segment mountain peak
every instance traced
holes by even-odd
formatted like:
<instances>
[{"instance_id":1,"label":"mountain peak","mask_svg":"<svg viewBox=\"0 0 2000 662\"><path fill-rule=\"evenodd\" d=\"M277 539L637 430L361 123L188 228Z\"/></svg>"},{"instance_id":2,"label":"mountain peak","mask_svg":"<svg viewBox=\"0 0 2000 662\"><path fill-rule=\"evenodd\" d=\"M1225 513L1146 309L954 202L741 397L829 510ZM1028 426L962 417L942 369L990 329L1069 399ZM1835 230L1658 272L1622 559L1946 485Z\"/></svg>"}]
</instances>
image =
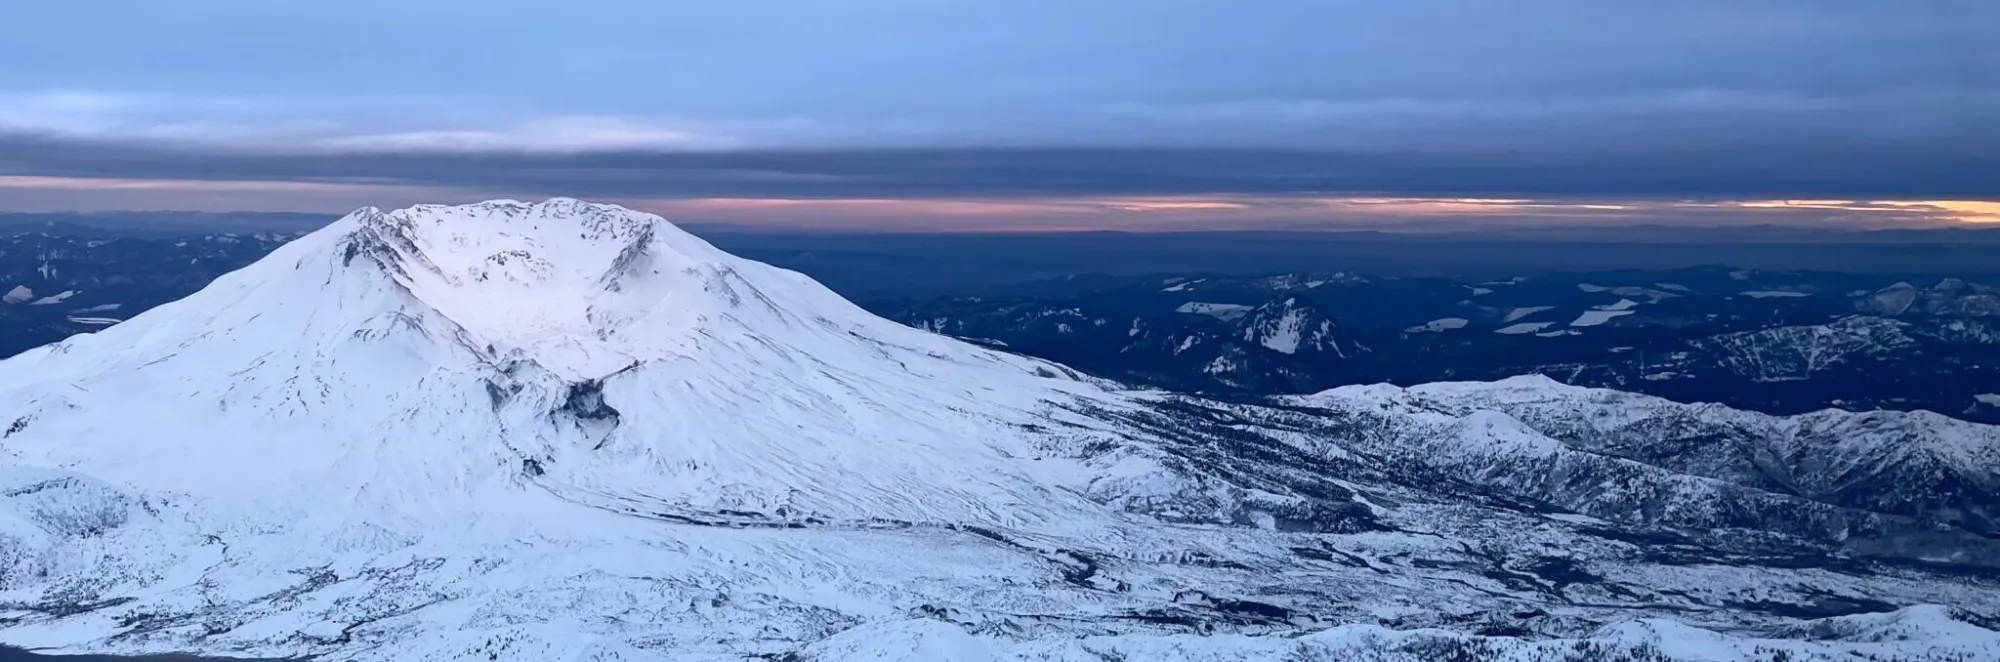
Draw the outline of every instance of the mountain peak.
<instances>
[{"instance_id":1,"label":"mountain peak","mask_svg":"<svg viewBox=\"0 0 2000 662\"><path fill-rule=\"evenodd\" d=\"M1311 301L1297 295L1286 295L1261 305L1251 311L1244 323L1243 340L1260 344L1273 351L1288 355L1296 355L1303 351L1330 353L1344 358L1367 349L1345 335L1331 316Z\"/></svg>"},{"instance_id":2,"label":"mountain peak","mask_svg":"<svg viewBox=\"0 0 2000 662\"><path fill-rule=\"evenodd\" d=\"M357 210L326 230L337 233L343 267L365 260L380 268L421 305L444 316L482 346L532 359L551 369L581 377L598 377L654 355L647 347L694 330L750 297L760 299L759 286L742 281L739 261L655 215L567 198L555 198L539 203L499 200L457 206L422 205L386 212L371 207ZM629 332L641 326L649 328L645 338Z\"/></svg>"},{"instance_id":3,"label":"mountain peak","mask_svg":"<svg viewBox=\"0 0 2000 662\"><path fill-rule=\"evenodd\" d=\"M336 231L348 232L345 244L349 260L364 255L408 279L420 276L412 268L437 276L429 285L472 287L495 281L522 285L595 288L614 283L618 269L631 266L641 254L667 249L690 262L722 258L721 252L655 216L612 205L591 204L565 197L538 203L498 200L458 206L422 205L386 212L370 207L355 211L334 225Z\"/></svg>"}]
</instances>

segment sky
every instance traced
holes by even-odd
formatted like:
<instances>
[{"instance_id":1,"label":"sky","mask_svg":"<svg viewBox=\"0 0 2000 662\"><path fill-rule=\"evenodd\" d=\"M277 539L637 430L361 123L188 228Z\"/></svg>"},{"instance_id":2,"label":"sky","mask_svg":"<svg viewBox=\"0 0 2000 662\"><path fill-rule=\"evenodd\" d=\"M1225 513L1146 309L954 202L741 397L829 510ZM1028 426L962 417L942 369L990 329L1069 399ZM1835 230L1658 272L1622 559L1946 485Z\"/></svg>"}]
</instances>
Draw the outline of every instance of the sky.
<instances>
[{"instance_id":1,"label":"sky","mask_svg":"<svg viewBox=\"0 0 2000 662\"><path fill-rule=\"evenodd\" d=\"M2000 45L2000 4L1985 0L1658 0L1653 2L1437 0L747 0L742 2L457 0L16 0L1 27L0 95L0 210L143 209L340 211L358 206L561 196L617 201L690 221L834 227L1033 229L1393 226L1570 222L1789 223L1876 227L2000 220Z\"/></svg>"}]
</instances>

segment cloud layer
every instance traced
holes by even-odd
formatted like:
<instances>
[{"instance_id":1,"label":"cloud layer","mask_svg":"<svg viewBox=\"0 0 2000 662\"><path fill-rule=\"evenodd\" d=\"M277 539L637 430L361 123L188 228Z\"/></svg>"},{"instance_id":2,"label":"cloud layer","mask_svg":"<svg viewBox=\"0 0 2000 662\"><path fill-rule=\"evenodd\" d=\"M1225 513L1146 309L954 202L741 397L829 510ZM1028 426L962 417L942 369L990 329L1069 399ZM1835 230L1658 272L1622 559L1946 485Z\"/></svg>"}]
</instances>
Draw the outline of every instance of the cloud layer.
<instances>
[{"instance_id":1,"label":"cloud layer","mask_svg":"<svg viewBox=\"0 0 2000 662\"><path fill-rule=\"evenodd\" d=\"M0 176L90 180L264 183L639 198L915 199L1156 196L1363 196L1702 199L1995 199L2000 178L2000 44L1981 32L2000 23L2000 4L1972 0L1898 3L1875 0L1688 0L1672 2L1421 0L1352 3L1323 0L1021 0L985 3L888 0L691 3L626 0L345 0L183 0L171 3L25 3L0 24L0 61L34 64L0 68Z\"/></svg>"},{"instance_id":2,"label":"cloud layer","mask_svg":"<svg viewBox=\"0 0 2000 662\"><path fill-rule=\"evenodd\" d=\"M1342 194L1454 196L1733 198L1976 198L1992 194L2000 167L2000 152L1977 151L1942 153L1892 145L1824 147L1775 143L1756 150L1664 149L1641 152L1457 150L1389 151L1250 148L852 148L673 151L602 150L542 151L451 149L375 151L247 149L0 136L0 175L87 178L383 184L508 190L524 194L614 197L700 197L897 198L1224 194Z\"/></svg>"}]
</instances>

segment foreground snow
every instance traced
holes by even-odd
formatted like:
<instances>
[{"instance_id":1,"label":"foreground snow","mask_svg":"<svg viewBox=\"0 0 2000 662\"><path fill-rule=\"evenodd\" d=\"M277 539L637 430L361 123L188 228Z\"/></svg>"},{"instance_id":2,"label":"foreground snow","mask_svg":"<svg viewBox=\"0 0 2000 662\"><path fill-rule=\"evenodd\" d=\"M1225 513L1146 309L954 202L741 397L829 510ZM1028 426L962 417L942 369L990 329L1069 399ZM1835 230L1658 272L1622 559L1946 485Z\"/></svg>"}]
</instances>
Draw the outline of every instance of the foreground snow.
<instances>
[{"instance_id":1,"label":"foreground snow","mask_svg":"<svg viewBox=\"0 0 2000 662\"><path fill-rule=\"evenodd\" d=\"M1067 659L1197 660L1496 659L1764 659L1779 649L1800 660L1891 653L1910 659L1999 659L2000 636L1976 624L2000 610L1975 507L1958 523L1916 492L1783 490L1743 481L1721 460L1683 466L1606 451L1607 419L1658 414L1668 406L1575 395L1543 381L1330 392L1274 407L1119 390L1052 364L987 350L874 318L801 275L732 257L648 214L563 199L358 212L193 295L107 329L0 362L0 643L67 651L314 655L326 660ZM1995 476L1993 431L1908 417L1869 423L1878 436L1838 433L1886 486L1931 476L1984 490ZM1723 410L1702 412L1788 453L1821 448L1817 430L1859 431L1849 420L1781 419L1760 429ZM1289 347L1317 341L1299 325L1274 325Z\"/></svg>"}]
</instances>

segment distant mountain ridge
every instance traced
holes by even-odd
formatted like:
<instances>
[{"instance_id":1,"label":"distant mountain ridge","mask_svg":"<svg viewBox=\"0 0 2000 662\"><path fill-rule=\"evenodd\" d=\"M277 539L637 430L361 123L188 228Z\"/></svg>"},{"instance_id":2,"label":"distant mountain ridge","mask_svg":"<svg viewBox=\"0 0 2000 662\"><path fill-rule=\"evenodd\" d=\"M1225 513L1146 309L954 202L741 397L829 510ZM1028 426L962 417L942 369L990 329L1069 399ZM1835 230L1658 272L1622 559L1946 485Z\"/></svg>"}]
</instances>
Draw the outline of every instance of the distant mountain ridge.
<instances>
[{"instance_id":1,"label":"distant mountain ridge","mask_svg":"<svg viewBox=\"0 0 2000 662\"><path fill-rule=\"evenodd\" d=\"M248 265L299 235L266 232L258 234L208 234L155 239L59 237L34 233L0 236L0 358L72 336L114 324L160 304L191 294L221 275Z\"/></svg>"},{"instance_id":2,"label":"distant mountain ridge","mask_svg":"<svg viewBox=\"0 0 2000 662\"><path fill-rule=\"evenodd\" d=\"M1952 277L1931 277L1918 287L1903 277L1700 268L1673 271L1558 274L1487 281L1358 277L1348 274L1158 276L1108 280L1077 291L997 297L959 297L875 302L871 307L897 320L1069 363L1097 374L1172 388L1216 393L1283 394L1374 382L1405 384L1543 374L1566 383L1638 391L1682 401L1713 401L1766 412L1803 413L1827 407L1934 411L1971 420L2000 422L1989 395L2000 391L2000 294L1991 286ZM1342 352L1288 352L1255 342L1275 326L1248 313L1296 305Z\"/></svg>"},{"instance_id":3,"label":"distant mountain ridge","mask_svg":"<svg viewBox=\"0 0 2000 662\"><path fill-rule=\"evenodd\" d=\"M281 212L114 211L110 212L54 212L50 213L0 212L0 234L42 234L55 237L80 237L92 239L113 239L126 238L155 239L220 234L273 234L296 235L323 227L337 218L337 214Z\"/></svg>"}]
</instances>

